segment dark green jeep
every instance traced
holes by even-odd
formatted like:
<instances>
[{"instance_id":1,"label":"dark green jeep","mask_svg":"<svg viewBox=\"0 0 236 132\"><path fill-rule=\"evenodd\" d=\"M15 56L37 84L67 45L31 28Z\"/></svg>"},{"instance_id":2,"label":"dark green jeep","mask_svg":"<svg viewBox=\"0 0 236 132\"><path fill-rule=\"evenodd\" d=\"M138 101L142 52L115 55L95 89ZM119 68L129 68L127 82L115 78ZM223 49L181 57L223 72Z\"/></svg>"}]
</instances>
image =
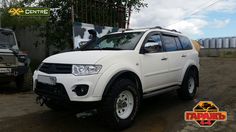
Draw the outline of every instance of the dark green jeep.
<instances>
[{"instance_id":1,"label":"dark green jeep","mask_svg":"<svg viewBox=\"0 0 236 132\"><path fill-rule=\"evenodd\" d=\"M6 84L14 81L16 85L17 88L21 90L25 90L31 88L32 82L31 72L29 66L30 60L27 54L23 52L22 53L19 49L15 35L16 34L12 31L13 30L0 28L0 89L2 86L2 84Z\"/></svg>"}]
</instances>

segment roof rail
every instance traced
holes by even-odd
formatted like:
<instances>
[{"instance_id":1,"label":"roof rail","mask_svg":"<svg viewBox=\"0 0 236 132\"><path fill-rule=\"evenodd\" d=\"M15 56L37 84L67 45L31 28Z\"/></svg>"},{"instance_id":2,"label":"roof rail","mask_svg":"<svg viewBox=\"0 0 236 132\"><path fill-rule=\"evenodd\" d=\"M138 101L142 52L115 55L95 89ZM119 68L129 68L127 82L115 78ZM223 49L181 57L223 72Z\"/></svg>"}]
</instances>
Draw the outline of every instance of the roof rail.
<instances>
[{"instance_id":1,"label":"roof rail","mask_svg":"<svg viewBox=\"0 0 236 132\"><path fill-rule=\"evenodd\" d=\"M131 29L129 28L124 30L127 31L133 30L135 29Z\"/></svg>"},{"instance_id":2,"label":"roof rail","mask_svg":"<svg viewBox=\"0 0 236 132\"><path fill-rule=\"evenodd\" d=\"M127 29L122 29L121 32L124 33L125 31L129 31L134 30L129 28Z\"/></svg>"},{"instance_id":3,"label":"roof rail","mask_svg":"<svg viewBox=\"0 0 236 132\"><path fill-rule=\"evenodd\" d=\"M156 26L154 27L153 28L153 29L157 28L160 29L164 29L160 26Z\"/></svg>"},{"instance_id":4,"label":"roof rail","mask_svg":"<svg viewBox=\"0 0 236 132\"><path fill-rule=\"evenodd\" d=\"M160 29L173 32L182 33L174 29L169 30L171 29L164 28L160 26L156 26L149 29Z\"/></svg>"}]
</instances>

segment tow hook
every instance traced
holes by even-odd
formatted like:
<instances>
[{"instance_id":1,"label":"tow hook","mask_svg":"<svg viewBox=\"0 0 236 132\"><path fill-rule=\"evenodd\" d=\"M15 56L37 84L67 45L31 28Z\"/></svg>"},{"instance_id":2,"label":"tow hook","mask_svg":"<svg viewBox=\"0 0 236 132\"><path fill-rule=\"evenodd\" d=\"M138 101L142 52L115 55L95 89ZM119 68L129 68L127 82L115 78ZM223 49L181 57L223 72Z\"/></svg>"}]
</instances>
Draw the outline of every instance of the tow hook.
<instances>
[{"instance_id":1,"label":"tow hook","mask_svg":"<svg viewBox=\"0 0 236 132\"><path fill-rule=\"evenodd\" d=\"M39 106L43 106L47 100L47 98L46 97L38 96L36 99L36 103L39 104L41 105Z\"/></svg>"}]
</instances>

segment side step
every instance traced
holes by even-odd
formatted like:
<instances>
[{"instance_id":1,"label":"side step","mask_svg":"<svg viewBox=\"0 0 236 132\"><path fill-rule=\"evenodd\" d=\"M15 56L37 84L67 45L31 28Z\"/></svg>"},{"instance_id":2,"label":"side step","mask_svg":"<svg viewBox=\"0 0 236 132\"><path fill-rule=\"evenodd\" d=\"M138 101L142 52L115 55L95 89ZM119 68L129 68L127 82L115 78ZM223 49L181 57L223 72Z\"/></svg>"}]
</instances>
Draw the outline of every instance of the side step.
<instances>
[{"instance_id":1,"label":"side step","mask_svg":"<svg viewBox=\"0 0 236 132\"><path fill-rule=\"evenodd\" d=\"M146 98L152 97L160 94L175 90L180 88L180 86L178 85L174 85L176 86L172 86L164 88L163 88L156 90L145 93L144 93L143 97Z\"/></svg>"}]
</instances>

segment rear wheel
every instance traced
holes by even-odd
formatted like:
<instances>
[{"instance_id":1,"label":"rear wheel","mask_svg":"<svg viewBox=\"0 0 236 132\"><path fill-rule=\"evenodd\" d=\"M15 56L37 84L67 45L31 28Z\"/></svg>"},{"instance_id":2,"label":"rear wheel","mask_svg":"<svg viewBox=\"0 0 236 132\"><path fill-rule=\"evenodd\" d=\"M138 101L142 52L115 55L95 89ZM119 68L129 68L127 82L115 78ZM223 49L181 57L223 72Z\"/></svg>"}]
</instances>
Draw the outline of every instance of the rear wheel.
<instances>
[{"instance_id":1,"label":"rear wheel","mask_svg":"<svg viewBox=\"0 0 236 132\"><path fill-rule=\"evenodd\" d=\"M178 94L181 99L190 100L194 99L195 96L197 92L197 77L196 73L192 70L191 70L185 74L184 79L182 83L181 88L177 90Z\"/></svg>"},{"instance_id":2,"label":"rear wheel","mask_svg":"<svg viewBox=\"0 0 236 132\"><path fill-rule=\"evenodd\" d=\"M114 84L106 97L104 97L102 106L99 110L100 113L105 120L106 124L109 124L112 128L119 129L123 129L129 127L133 122L136 116L140 103L140 94L137 89L137 86L131 81L127 79L121 79L117 81Z\"/></svg>"}]
</instances>

